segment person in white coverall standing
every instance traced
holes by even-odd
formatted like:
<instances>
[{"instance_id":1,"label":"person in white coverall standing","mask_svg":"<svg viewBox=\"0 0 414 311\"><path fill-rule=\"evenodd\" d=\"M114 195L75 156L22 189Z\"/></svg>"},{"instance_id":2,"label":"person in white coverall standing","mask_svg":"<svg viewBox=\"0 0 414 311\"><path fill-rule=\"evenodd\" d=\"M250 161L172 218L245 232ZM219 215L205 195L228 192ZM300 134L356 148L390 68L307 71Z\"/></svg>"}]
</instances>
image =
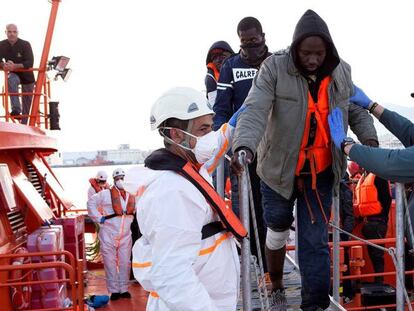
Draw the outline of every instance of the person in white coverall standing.
<instances>
[{"instance_id":1,"label":"person in white coverall standing","mask_svg":"<svg viewBox=\"0 0 414 311\"><path fill-rule=\"evenodd\" d=\"M125 189L136 195L137 217L142 236L133 246L133 269L135 277L145 290L150 292L146 311L167 311L171 310L190 311L235 311L238 297L240 272L239 261L235 243L235 237L242 238L248 233L211 185L211 178L209 173L216 166L217 154L224 155L228 147L229 124L217 132L212 132L213 112L205 97L201 92L188 88L175 88L163 94L153 105L151 113L151 126L153 130L157 129L164 139L165 148L154 151L145 161L145 167L137 167L128 172L125 179ZM228 231L224 229L222 223L226 224Z\"/></svg>"},{"instance_id":2,"label":"person in white coverall standing","mask_svg":"<svg viewBox=\"0 0 414 311\"><path fill-rule=\"evenodd\" d=\"M109 188L107 181L108 176L107 175L105 171L101 170L99 171L98 171L95 177L96 178L90 178L89 180L90 186L88 189L88 200L95 194L101 191Z\"/></svg>"},{"instance_id":3,"label":"person in white coverall standing","mask_svg":"<svg viewBox=\"0 0 414 311\"><path fill-rule=\"evenodd\" d=\"M121 298L131 298L128 288L129 277L130 273L130 260L132 243L130 228L135 210L135 197L131 195L124 190L123 181L125 174L123 169L119 168L113 171L114 185L109 189L103 190L91 197L88 201L87 205L89 217L100 226L98 237L100 241L100 251L103 257L107 288L111 295L111 300L117 300Z\"/></svg>"}]
</instances>

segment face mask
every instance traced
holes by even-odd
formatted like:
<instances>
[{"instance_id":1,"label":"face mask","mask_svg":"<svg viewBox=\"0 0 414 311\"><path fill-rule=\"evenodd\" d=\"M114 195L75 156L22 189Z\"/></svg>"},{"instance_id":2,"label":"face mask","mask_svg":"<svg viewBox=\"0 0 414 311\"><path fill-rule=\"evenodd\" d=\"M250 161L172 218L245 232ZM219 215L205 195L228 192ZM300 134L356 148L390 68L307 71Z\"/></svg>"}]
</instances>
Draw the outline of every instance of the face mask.
<instances>
[{"instance_id":1,"label":"face mask","mask_svg":"<svg viewBox=\"0 0 414 311\"><path fill-rule=\"evenodd\" d=\"M264 40L260 43L249 43L241 45L241 56L243 60L247 63L251 65L255 65L260 64L261 61L264 56L267 52L266 45L265 47L265 42Z\"/></svg>"},{"instance_id":2,"label":"face mask","mask_svg":"<svg viewBox=\"0 0 414 311\"><path fill-rule=\"evenodd\" d=\"M211 131L211 132L203 136L197 138L197 142L195 146L192 150L195 156L198 163L203 164L205 163L213 157L216 151L219 147L218 135L215 131Z\"/></svg>"},{"instance_id":3,"label":"face mask","mask_svg":"<svg viewBox=\"0 0 414 311\"><path fill-rule=\"evenodd\" d=\"M114 182L116 183L115 184L118 189L122 190L124 189L123 180L118 180Z\"/></svg>"},{"instance_id":4,"label":"face mask","mask_svg":"<svg viewBox=\"0 0 414 311\"><path fill-rule=\"evenodd\" d=\"M196 144L194 148L190 148L181 144L175 142L167 136L163 136L170 142L181 147L186 150L193 152L195 156L198 163L203 164L205 163L213 157L215 152L219 147L218 132L213 131L203 136L199 137L185 131L181 130L184 133L196 139L197 140ZM169 127L164 127L164 129L172 129Z\"/></svg>"}]
</instances>

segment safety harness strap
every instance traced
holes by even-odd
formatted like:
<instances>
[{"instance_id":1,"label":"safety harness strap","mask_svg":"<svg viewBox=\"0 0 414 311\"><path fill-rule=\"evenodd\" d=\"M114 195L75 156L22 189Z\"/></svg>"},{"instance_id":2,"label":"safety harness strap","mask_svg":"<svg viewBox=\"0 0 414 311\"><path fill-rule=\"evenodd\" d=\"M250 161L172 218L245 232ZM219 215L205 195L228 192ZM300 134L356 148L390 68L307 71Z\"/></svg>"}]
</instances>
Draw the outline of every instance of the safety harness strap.
<instances>
[{"instance_id":1,"label":"safety harness strap","mask_svg":"<svg viewBox=\"0 0 414 311\"><path fill-rule=\"evenodd\" d=\"M201 232L202 232L202 240L203 240L215 235L216 234L226 230L220 221L217 221L204 225Z\"/></svg>"}]
</instances>

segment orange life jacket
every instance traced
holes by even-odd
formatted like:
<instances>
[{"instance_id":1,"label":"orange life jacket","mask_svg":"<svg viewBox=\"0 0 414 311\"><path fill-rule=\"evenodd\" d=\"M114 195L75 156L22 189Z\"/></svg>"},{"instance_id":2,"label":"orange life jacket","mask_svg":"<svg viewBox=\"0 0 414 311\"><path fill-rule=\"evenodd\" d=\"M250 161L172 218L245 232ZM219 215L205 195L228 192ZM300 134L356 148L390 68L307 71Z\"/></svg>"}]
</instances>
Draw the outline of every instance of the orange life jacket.
<instances>
[{"instance_id":1,"label":"orange life jacket","mask_svg":"<svg viewBox=\"0 0 414 311\"><path fill-rule=\"evenodd\" d=\"M381 202L378 199L378 194L377 189L375 186L375 174L370 173L366 176L361 176L355 189L356 199L356 203L354 206L354 215L363 217L375 215L380 214L382 210Z\"/></svg>"},{"instance_id":2,"label":"orange life jacket","mask_svg":"<svg viewBox=\"0 0 414 311\"><path fill-rule=\"evenodd\" d=\"M216 82L219 80L220 73L216 67L214 63L211 62L207 64L207 68L211 69L213 71Z\"/></svg>"},{"instance_id":3,"label":"orange life jacket","mask_svg":"<svg viewBox=\"0 0 414 311\"><path fill-rule=\"evenodd\" d=\"M95 191L97 193L103 190L108 189L109 189L109 187L108 183L105 183L104 186L100 186L95 178L90 178L89 181L91 185Z\"/></svg>"},{"instance_id":4,"label":"orange life jacket","mask_svg":"<svg viewBox=\"0 0 414 311\"><path fill-rule=\"evenodd\" d=\"M124 214L120 198L121 192L114 186L113 185L110 189L111 196L112 206L113 209L115 214L120 216ZM126 214L129 215L133 215L135 211L135 196L129 194L128 198L126 210Z\"/></svg>"},{"instance_id":5,"label":"orange life jacket","mask_svg":"<svg viewBox=\"0 0 414 311\"><path fill-rule=\"evenodd\" d=\"M198 168L189 162L186 161L182 158L172 153L166 149L162 148L153 152L145 161L145 166L154 170L169 170L177 172L193 184L201 193L212 208L218 215L225 229L231 232L235 237L240 239L247 236L247 231L239 219L234 213L232 209L227 206L225 201L216 191L211 184L204 179L199 173Z\"/></svg>"},{"instance_id":6,"label":"orange life jacket","mask_svg":"<svg viewBox=\"0 0 414 311\"><path fill-rule=\"evenodd\" d=\"M330 146L330 140L328 119L329 109L328 87L331 80L332 79L328 76L321 81L318 93L318 100L316 104L308 90L308 109L306 117L305 126L295 174L299 176L302 169L306 161L309 160L312 177L312 189L316 189L316 174L322 172L332 164L332 156ZM310 132L310 122L312 113L316 119L317 127L314 142L312 146L307 146Z\"/></svg>"}]
</instances>

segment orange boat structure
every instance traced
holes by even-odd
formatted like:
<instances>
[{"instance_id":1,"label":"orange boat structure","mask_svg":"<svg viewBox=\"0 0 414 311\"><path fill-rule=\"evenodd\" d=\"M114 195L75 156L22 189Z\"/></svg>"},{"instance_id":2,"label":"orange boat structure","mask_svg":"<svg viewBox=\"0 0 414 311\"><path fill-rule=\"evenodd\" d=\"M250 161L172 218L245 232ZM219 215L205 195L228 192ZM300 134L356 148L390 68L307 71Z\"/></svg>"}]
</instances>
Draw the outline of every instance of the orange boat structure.
<instances>
[{"instance_id":1,"label":"orange boat structure","mask_svg":"<svg viewBox=\"0 0 414 311\"><path fill-rule=\"evenodd\" d=\"M47 161L47 157L57 151L56 140L48 135L49 130L59 129L57 103L50 101L51 82L46 73L59 61L68 63L68 58L54 58L50 63L49 53L60 0L51 0L51 11L39 68L28 69L38 73L28 125L20 124L20 118L10 115L9 96L22 94L9 94L7 86L8 71L4 71L4 85L1 95L5 113L0 121L0 310L88 310L83 298L88 294L107 294L102 266L87 264L85 252L85 232L95 232L94 225L85 221L85 211L74 206ZM346 279L353 280L356 290L353 300L349 302L342 301L342 306L335 309L357 310L385 308L395 308L395 295L387 305L378 301L381 306L367 305L358 289L361 282L365 280L372 280L374 275L365 244L359 241L340 242L340 282L341 286ZM111 302L101 310L145 310L147 293L136 283L131 282L130 290L133 298ZM387 239L370 241L379 245L392 246L396 245L395 218L395 203L390 211ZM386 261L385 282L392 288L396 287L395 269L390 256L385 255ZM349 262L345 262L344 252L348 252ZM360 226L353 233L360 236ZM414 271L408 271L407 274L414 274Z\"/></svg>"}]
</instances>

